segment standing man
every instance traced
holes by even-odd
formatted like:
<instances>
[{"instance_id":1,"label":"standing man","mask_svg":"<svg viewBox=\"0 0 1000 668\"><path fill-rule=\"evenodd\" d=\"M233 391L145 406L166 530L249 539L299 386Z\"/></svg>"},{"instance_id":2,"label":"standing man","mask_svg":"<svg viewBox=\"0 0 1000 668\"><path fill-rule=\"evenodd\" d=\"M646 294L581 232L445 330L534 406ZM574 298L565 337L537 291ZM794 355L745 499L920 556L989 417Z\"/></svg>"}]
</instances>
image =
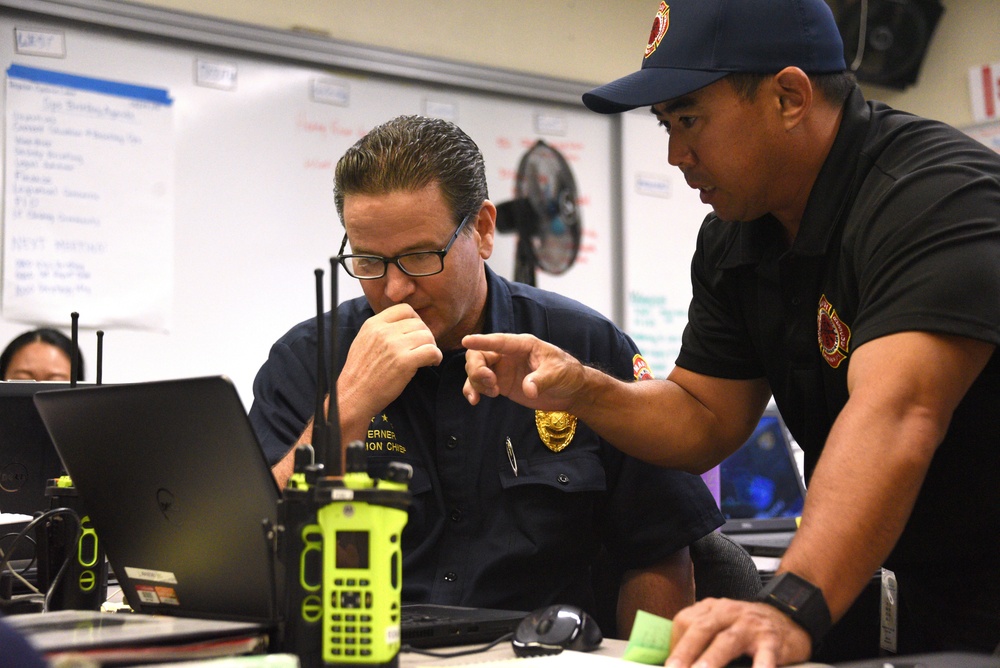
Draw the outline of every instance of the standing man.
<instances>
[{"instance_id":1,"label":"standing man","mask_svg":"<svg viewBox=\"0 0 1000 668\"><path fill-rule=\"evenodd\" d=\"M805 454L809 489L800 529L759 602L704 601L675 616L671 666L721 666L742 654L753 655L756 667L805 661L881 566L898 587L896 627L887 628L886 644L895 639L899 653L956 649L992 651L1000 641L1000 459L1000 364L994 351L1000 340L1000 156L948 126L865 101L844 64L842 42L829 7L821 0L675 0L660 4L640 70L583 95L588 108L606 114L647 106L669 136L668 160L715 210L703 221L692 264L693 297L676 367L665 381L624 384L530 336L475 336L466 338L469 401L502 394L532 408L567 411L621 449L648 462L702 472L735 451L751 431L771 395Z\"/></svg>"},{"instance_id":2,"label":"standing man","mask_svg":"<svg viewBox=\"0 0 1000 668\"><path fill-rule=\"evenodd\" d=\"M723 522L711 495L698 476L661 469L623 455L570 415L528 409L504 398L473 407L464 400L464 335L488 332L530 332L631 383L650 374L633 342L602 315L570 299L497 277L485 264L493 249L496 209L488 197L483 159L475 142L456 126L440 119L402 116L372 130L339 160L335 176L335 202L346 232L337 258L349 274L360 280L365 296L338 306L337 397L343 442L364 440L373 476L394 460L413 466L413 500L403 538L403 601L529 610L553 603L569 603L596 611L590 573L600 552L605 551L614 567L623 572L617 604L618 633L627 634L637 608L669 617L693 601L692 567L687 546ZM293 470L293 444L310 441L316 390L316 325L311 320L298 324L276 343L255 381L251 420L281 485Z\"/></svg>"}]
</instances>

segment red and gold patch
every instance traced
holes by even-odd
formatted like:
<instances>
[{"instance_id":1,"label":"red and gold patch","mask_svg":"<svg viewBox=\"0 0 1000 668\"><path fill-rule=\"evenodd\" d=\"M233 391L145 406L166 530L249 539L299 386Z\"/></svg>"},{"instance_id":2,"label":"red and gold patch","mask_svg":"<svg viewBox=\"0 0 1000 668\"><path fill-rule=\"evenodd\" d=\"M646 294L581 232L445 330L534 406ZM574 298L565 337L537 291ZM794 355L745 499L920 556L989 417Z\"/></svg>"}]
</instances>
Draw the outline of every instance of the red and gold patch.
<instances>
[{"instance_id":1,"label":"red and gold patch","mask_svg":"<svg viewBox=\"0 0 1000 668\"><path fill-rule=\"evenodd\" d=\"M849 344L851 333L850 328L841 321L836 311L823 294L819 302L817 323L818 341L822 356L832 368L838 368L849 352Z\"/></svg>"},{"instance_id":2,"label":"red and gold patch","mask_svg":"<svg viewBox=\"0 0 1000 668\"><path fill-rule=\"evenodd\" d=\"M669 27L669 7L666 3L661 1L659 8L654 19L649 38L644 54L644 58L648 58L656 50Z\"/></svg>"},{"instance_id":3,"label":"red and gold patch","mask_svg":"<svg viewBox=\"0 0 1000 668\"><path fill-rule=\"evenodd\" d=\"M632 361L635 380L652 380L654 377L647 363L640 354L635 354Z\"/></svg>"}]
</instances>

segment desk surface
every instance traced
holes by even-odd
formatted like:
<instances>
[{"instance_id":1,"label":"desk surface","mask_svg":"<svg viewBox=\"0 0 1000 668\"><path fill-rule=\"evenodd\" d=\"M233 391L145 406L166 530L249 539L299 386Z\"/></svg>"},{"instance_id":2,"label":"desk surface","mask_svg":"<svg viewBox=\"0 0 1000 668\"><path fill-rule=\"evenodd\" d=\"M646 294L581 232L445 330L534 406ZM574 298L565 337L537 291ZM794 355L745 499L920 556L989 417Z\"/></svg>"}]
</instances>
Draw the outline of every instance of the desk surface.
<instances>
[{"instance_id":1,"label":"desk surface","mask_svg":"<svg viewBox=\"0 0 1000 668\"><path fill-rule=\"evenodd\" d=\"M516 658L509 642L504 642L480 654L471 654L449 658L438 658L410 652L400 654L399 668L419 668L427 666L456 666L500 661ZM622 640L612 639L605 639L597 650L591 654L617 658L623 655L627 642ZM463 648L440 648L440 653L444 654L462 649ZM630 663L629 665L637 666L641 664Z\"/></svg>"},{"instance_id":2,"label":"desk surface","mask_svg":"<svg viewBox=\"0 0 1000 668\"><path fill-rule=\"evenodd\" d=\"M438 658L411 653L400 654L399 668L419 668L445 666L471 665L516 659L509 642L504 642L484 653L467 655L449 658ZM605 639L599 648L588 655L612 658L621 658L628 643L623 640ZM791 668L831 668L824 664L806 663ZM637 667L643 665L622 660L620 664ZM440 653L449 653L448 648L442 648ZM563 665L575 665L576 661L562 664Z\"/></svg>"}]
</instances>

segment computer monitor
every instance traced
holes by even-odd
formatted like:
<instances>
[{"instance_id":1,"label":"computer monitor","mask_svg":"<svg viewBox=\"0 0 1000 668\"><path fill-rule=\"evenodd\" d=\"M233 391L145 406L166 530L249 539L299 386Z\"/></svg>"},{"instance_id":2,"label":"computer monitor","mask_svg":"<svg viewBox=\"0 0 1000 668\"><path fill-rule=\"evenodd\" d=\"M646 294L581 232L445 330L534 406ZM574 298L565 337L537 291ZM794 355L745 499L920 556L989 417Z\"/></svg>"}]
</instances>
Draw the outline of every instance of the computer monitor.
<instances>
[{"instance_id":1,"label":"computer monitor","mask_svg":"<svg viewBox=\"0 0 1000 668\"><path fill-rule=\"evenodd\" d=\"M734 453L722 462L719 473L720 485L720 508L727 521L726 529L758 530L780 528L794 528L796 518L801 516L805 497L805 489L797 467L789 436L777 410L769 409L762 417L751 437Z\"/></svg>"},{"instance_id":2,"label":"computer monitor","mask_svg":"<svg viewBox=\"0 0 1000 668\"><path fill-rule=\"evenodd\" d=\"M69 382L0 381L0 513L29 515L49 508L49 503L45 495L47 481L62 474L63 468L58 454L33 402L34 395L41 391L70 388Z\"/></svg>"}]
</instances>

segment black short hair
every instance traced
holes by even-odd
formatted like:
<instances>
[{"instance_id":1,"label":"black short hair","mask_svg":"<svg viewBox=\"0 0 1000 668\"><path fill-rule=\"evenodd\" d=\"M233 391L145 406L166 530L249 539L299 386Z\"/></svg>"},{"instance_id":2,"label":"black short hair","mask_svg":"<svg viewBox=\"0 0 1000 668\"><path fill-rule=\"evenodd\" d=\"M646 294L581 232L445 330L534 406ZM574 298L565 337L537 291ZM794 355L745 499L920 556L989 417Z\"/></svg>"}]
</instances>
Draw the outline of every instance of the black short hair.
<instances>
[{"instance_id":1,"label":"black short hair","mask_svg":"<svg viewBox=\"0 0 1000 668\"><path fill-rule=\"evenodd\" d=\"M60 331L50 328L40 328L22 333L13 339L0 355L0 379L6 378L8 368L15 354L30 343L41 342L52 345L63 351L72 362L75 350L77 357L77 380L81 382L84 378L84 362L78 348L74 348L72 340Z\"/></svg>"},{"instance_id":2,"label":"black short hair","mask_svg":"<svg viewBox=\"0 0 1000 668\"><path fill-rule=\"evenodd\" d=\"M813 87L818 90L828 102L837 107L842 106L851 92L857 84L855 75L848 71L808 75ZM775 73L746 73L738 72L727 75L727 79L735 92L746 101L753 101L760 86L764 81L774 76Z\"/></svg>"}]
</instances>

